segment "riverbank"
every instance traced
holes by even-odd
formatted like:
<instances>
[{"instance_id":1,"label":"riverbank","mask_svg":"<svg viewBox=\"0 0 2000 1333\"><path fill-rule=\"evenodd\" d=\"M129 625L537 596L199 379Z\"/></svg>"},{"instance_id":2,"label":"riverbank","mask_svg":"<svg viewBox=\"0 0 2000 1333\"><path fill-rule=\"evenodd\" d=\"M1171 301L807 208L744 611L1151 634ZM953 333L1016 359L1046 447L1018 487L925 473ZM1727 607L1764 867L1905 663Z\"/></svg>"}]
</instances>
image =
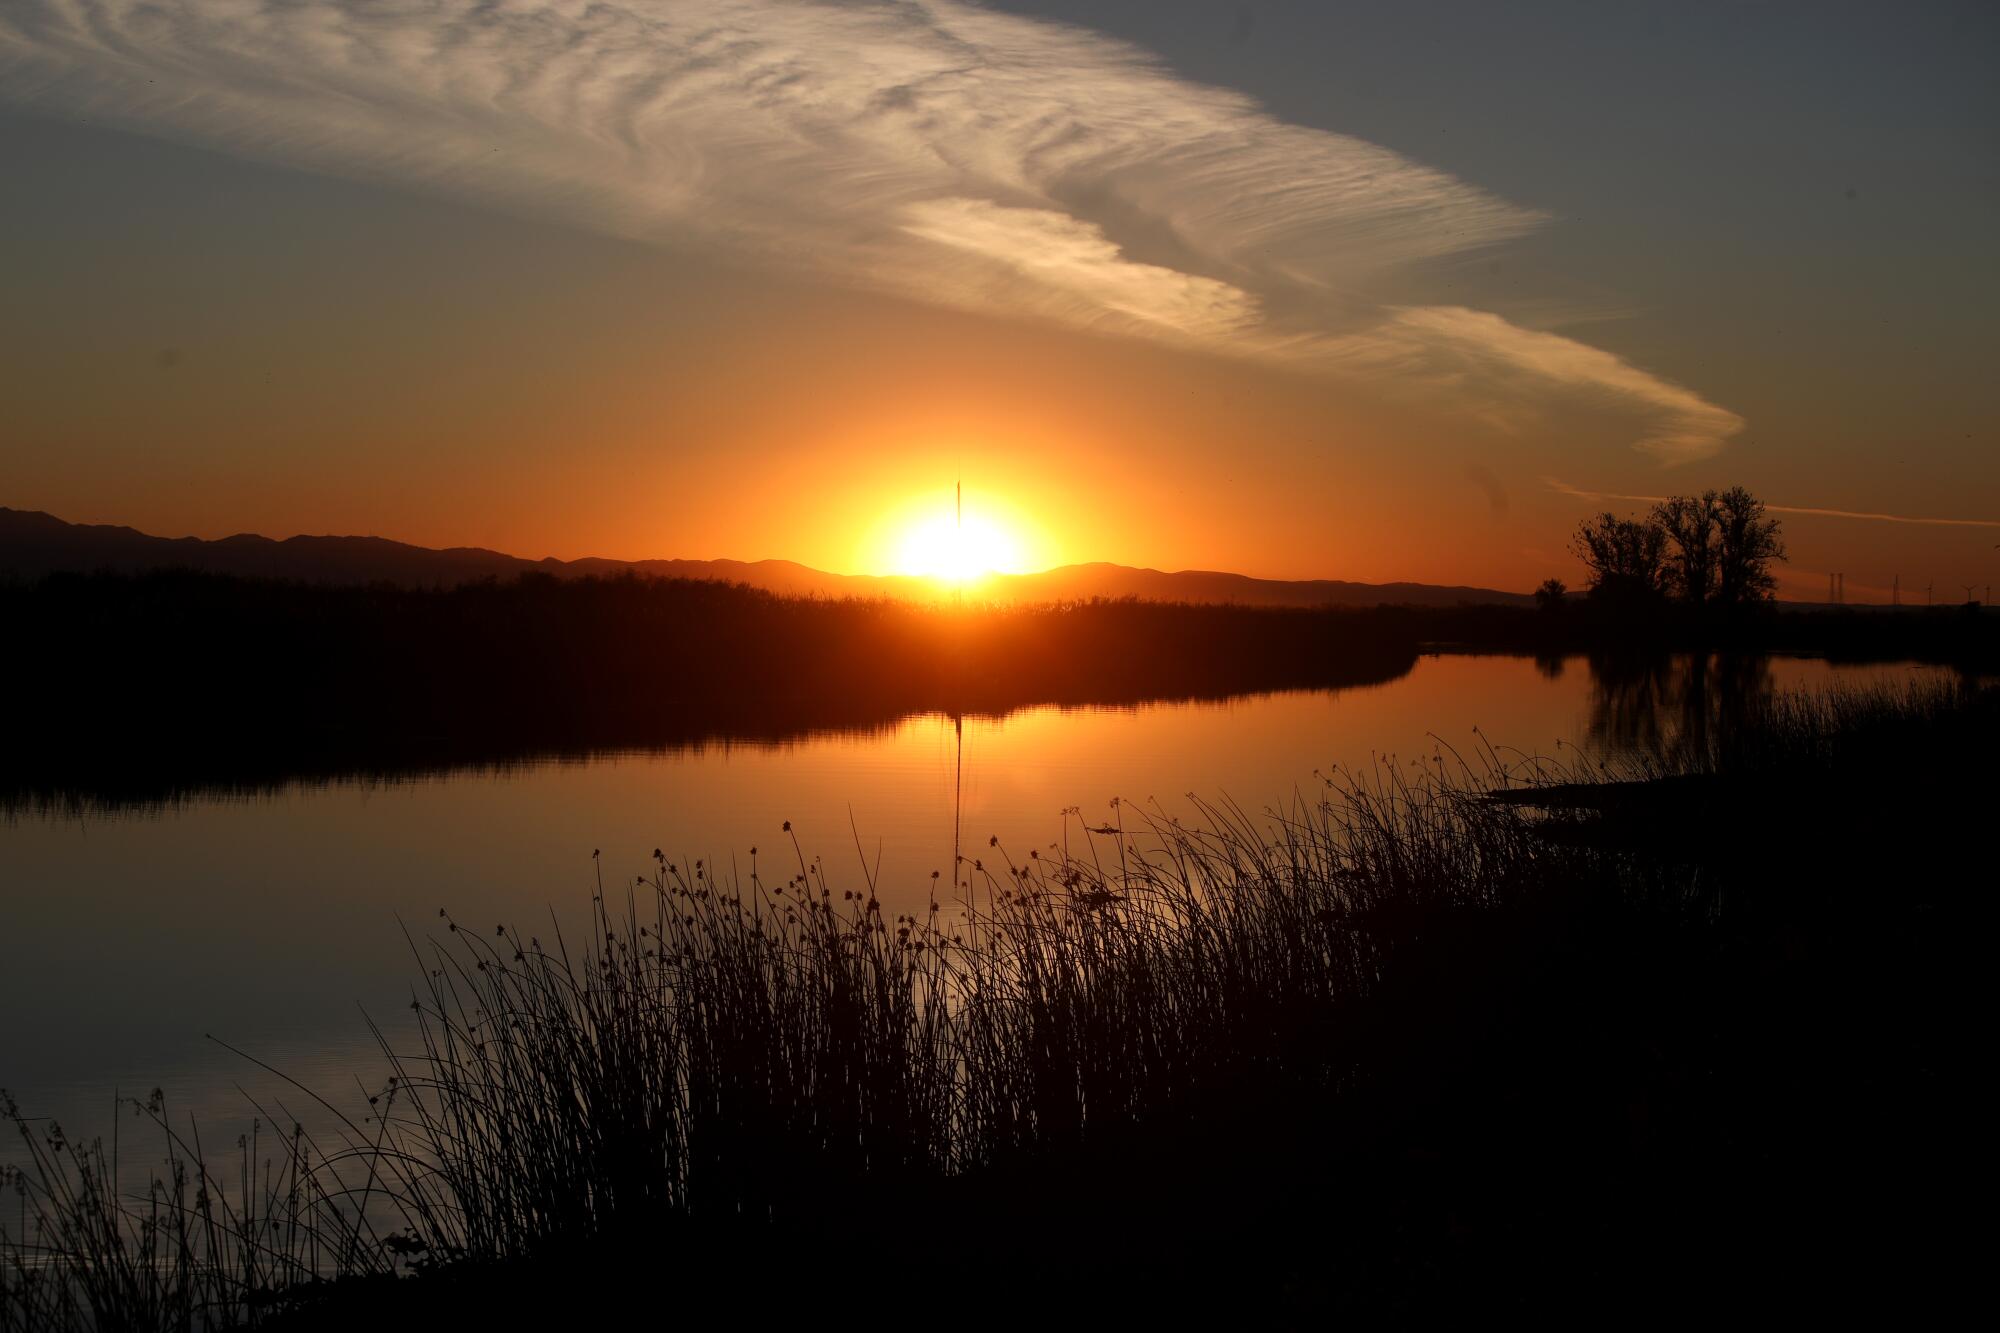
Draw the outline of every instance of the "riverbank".
<instances>
[{"instance_id":1,"label":"riverbank","mask_svg":"<svg viewBox=\"0 0 2000 1333\"><path fill-rule=\"evenodd\" d=\"M1354 688L1401 677L1424 650L1592 657L1604 670L1640 678L1675 653L1809 653L1845 660L1936 662L1976 673L2000 664L2000 615L1782 611L1708 619L1663 606L1641 617L1581 603L1544 610L1485 606L1308 610L1123 602L996 608L789 599L730 585L651 579L525 579L436 590L291 584L185 574L62 576L0 586L0 619L21 649L0 660L0 689L21 703L0 764L0 810L114 809L353 777L388 779L606 753L881 729L911 715L996 716L1034 705L1083 706L1225 698L1259 691Z\"/></svg>"},{"instance_id":2,"label":"riverbank","mask_svg":"<svg viewBox=\"0 0 2000 1333\"><path fill-rule=\"evenodd\" d=\"M1961 1095L1972 1048L1971 885L1948 834L1977 810L1997 728L1994 696L1933 689L1830 700L1783 698L1643 770L1510 772L1503 800L1479 772L1345 775L1273 829L1216 809L1206 828L1141 821L1079 835L1067 860L985 847L967 868L981 916L972 934L873 906L873 892L767 848L744 880L662 860L648 883L607 887L589 945L488 923L437 921L418 999L432 1039L385 1088L393 1152L358 1114L353 1132L407 1234L357 1231L346 1196L270 1195L243 1211L268 1219L255 1274L225 1264L215 1277L286 1292L258 1309L297 1324L573 1311L580 1273L613 1298L695 1306L742 1295L768 1314L807 1317L833 1292L1001 1323L1035 1312L1214 1313L1295 1322L1331 1313L1558 1308L1642 1316L1743 1301L1793 1309L1943 1299L1959 1247L1943 1196L1976 1142ZM342 1259L348 1281L294 1290L301 1240L278 1244L279 1225ZM104 1230L79 1226L71 1259L120 1291ZM68 1203L30 1187L56 1217L133 1224L87 1191ZM675 1276L658 1296L631 1279L666 1262ZM301 1152L301 1178L327 1170L325 1146Z\"/></svg>"}]
</instances>

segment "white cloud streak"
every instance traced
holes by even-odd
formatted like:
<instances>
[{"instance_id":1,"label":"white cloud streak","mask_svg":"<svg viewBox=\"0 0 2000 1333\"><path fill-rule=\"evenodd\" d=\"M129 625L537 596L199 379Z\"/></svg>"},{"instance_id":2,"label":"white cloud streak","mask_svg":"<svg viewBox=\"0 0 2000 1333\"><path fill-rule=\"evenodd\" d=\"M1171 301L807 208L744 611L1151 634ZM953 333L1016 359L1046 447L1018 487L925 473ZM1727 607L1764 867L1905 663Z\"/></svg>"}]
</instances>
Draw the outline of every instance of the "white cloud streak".
<instances>
[{"instance_id":1,"label":"white cloud streak","mask_svg":"<svg viewBox=\"0 0 2000 1333\"><path fill-rule=\"evenodd\" d=\"M2000 529L2000 520L1989 520L1903 515L1878 512L1768 504L1766 508L1773 513L1852 520L1875 521L1911 525ZM1541 479L1548 489L1560 494L1593 502L1622 501L1657 504L1667 497L1594 491L1580 488L1553 477L1545 477Z\"/></svg>"},{"instance_id":2,"label":"white cloud streak","mask_svg":"<svg viewBox=\"0 0 2000 1333\"><path fill-rule=\"evenodd\" d=\"M1691 390L1640 369L1610 353L1557 334L1521 328L1492 313L1460 307L1390 307L1377 325L1357 333L1316 341L1295 349L1299 355L1374 373L1384 373L1427 386L1449 386L1474 406L1504 420L1510 407L1550 393L1630 408L1643 424L1631 446L1671 465L1711 456L1746 424L1738 414L1710 403Z\"/></svg>"},{"instance_id":3,"label":"white cloud streak","mask_svg":"<svg viewBox=\"0 0 2000 1333\"><path fill-rule=\"evenodd\" d=\"M1396 285L1411 266L1506 242L1540 225L1542 216L1364 140L1280 122L1244 95L1180 79L1142 51L1072 26L992 12L958 0L836 4L801 0L11 0L0 14L0 98L305 169L439 189L625 236L713 248L833 281L1001 315L1024 316L1228 354L1458 389L1475 411L1504 413L1525 398L1612 401L1635 417L1634 445L1669 463L1711 454L1743 424L1733 413L1594 347L1476 310L1397 303Z\"/></svg>"}]
</instances>

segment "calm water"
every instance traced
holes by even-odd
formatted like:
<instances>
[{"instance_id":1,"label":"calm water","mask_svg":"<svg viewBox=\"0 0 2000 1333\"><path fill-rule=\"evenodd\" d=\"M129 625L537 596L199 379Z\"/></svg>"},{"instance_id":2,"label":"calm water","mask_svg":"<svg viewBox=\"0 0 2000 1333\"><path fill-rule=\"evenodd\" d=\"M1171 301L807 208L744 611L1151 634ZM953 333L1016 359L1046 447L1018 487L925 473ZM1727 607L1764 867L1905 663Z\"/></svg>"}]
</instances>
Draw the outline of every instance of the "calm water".
<instances>
[{"instance_id":1,"label":"calm water","mask_svg":"<svg viewBox=\"0 0 2000 1333\"><path fill-rule=\"evenodd\" d=\"M268 1094L272 1081L203 1037L212 1032L312 1085L348 1099L382 1071L360 1011L392 1019L407 1006L414 966L397 924L427 932L445 905L464 923L544 923L552 905L567 919L588 901L596 848L607 883L650 871L656 845L672 859L746 868L754 846L766 870L791 865L785 819L838 883L859 886L861 857L878 864L885 912L920 909L934 869L949 872L960 743L951 718L930 714L872 734L547 764L384 785L329 785L85 819L20 816L0 825L0 1078L28 1112L56 1114L77 1131L103 1127L114 1095L164 1086L177 1105L231 1126L248 1118L238 1086ZM1102 822L1112 797L1185 811L1187 794L1228 797L1255 813L1313 785L1315 771L1431 755L1441 740L1470 749L1477 725L1494 744L1547 754L1560 742L1614 746L1678 724L1689 665L1638 682L1598 683L1583 660L1425 657L1408 676L1378 687L1115 709L1033 709L962 725L962 818L968 857L997 833L1017 856L1060 837L1066 807ZM1777 659L1737 671L1730 687L1755 689L1907 677L1919 667L1838 667L1815 660Z\"/></svg>"}]
</instances>

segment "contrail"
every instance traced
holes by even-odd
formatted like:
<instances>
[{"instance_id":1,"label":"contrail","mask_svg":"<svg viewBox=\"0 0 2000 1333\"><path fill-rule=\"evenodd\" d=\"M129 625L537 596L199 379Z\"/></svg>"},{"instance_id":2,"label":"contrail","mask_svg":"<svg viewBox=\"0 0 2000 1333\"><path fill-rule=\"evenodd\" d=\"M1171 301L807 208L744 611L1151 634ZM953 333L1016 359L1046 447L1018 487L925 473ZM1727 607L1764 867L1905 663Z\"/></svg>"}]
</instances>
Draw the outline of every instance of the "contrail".
<instances>
[{"instance_id":1,"label":"contrail","mask_svg":"<svg viewBox=\"0 0 2000 1333\"><path fill-rule=\"evenodd\" d=\"M1985 528L2000 528L2000 520L1988 520L1906 515L1827 508L1767 504L1766 508L1773 513L1934 526ZM1545 476L1542 481L1552 491L1577 498L1595 501L1618 500L1645 503L1660 503L1667 497L1593 491L1573 486L1556 478Z\"/></svg>"}]
</instances>

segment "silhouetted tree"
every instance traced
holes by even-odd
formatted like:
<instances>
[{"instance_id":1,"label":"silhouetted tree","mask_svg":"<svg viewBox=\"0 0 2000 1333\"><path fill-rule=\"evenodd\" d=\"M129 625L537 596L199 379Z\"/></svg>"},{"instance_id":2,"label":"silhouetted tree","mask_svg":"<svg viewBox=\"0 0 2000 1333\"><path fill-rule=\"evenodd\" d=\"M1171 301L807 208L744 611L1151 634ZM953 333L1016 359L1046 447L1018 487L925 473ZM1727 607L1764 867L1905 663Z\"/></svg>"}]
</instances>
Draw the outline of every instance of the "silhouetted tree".
<instances>
[{"instance_id":1,"label":"silhouetted tree","mask_svg":"<svg viewBox=\"0 0 2000 1333\"><path fill-rule=\"evenodd\" d=\"M1772 597L1777 583L1770 565L1787 558L1778 520L1767 515L1765 504L1739 485L1721 493L1716 499L1718 544L1716 600L1728 607L1762 602Z\"/></svg>"},{"instance_id":2,"label":"silhouetted tree","mask_svg":"<svg viewBox=\"0 0 2000 1333\"><path fill-rule=\"evenodd\" d=\"M1592 598L1626 603L1656 600L1665 592L1665 533L1656 523L1620 518L1606 511L1580 524L1571 548L1590 571Z\"/></svg>"},{"instance_id":3,"label":"silhouetted tree","mask_svg":"<svg viewBox=\"0 0 2000 1333\"><path fill-rule=\"evenodd\" d=\"M1712 488L1698 496L1672 496L1660 503L1653 511L1652 520L1664 533L1668 549L1665 576L1667 591L1697 609L1705 605L1718 591L1720 554L1720 496Z\"/></svg>"},{"instance_id":4,"label":"silhouetted tree","mask_svg":"<svg viewBox=\"0 0 2000 1333\"><path fill-rule=\"evenodd\" d=\"M1545 611L1552 611L1562 606L1568 590L1563 580L1553 577L1544 581L1535 591L1533 595L1538 607Z\"/></svg>"},{"instance_id":5,"label":"silhouetted tree","mask_svg":"<svg viewBox=\"0 0 2000 1333\"><path fill-rule=\"evenodd\" d=\"M1777 584L1770 565L1786 556L1777 521L1769 516L1765 504L1742 487L1671 497L1658 504L1646 520L1622 519L1605 512L1579 526L1572 549L1590 570L1592 597L1631 603L1671 595L1697 610L1710 605L1733 607L1762 602L1771 596Z\"/></svg>"}]
</instances>

